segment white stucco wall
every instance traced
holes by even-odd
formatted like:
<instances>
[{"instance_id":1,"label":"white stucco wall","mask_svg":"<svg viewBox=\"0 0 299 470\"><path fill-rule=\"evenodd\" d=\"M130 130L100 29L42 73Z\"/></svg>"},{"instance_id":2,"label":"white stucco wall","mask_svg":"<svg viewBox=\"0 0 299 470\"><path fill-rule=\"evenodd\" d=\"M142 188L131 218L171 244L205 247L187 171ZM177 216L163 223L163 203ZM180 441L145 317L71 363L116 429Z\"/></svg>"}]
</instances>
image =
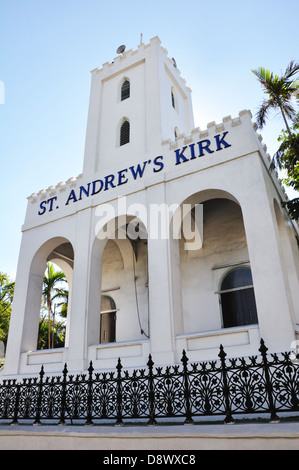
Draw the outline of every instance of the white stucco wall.
<instances>
[{"instance_id":1,"label":"white stucco wall","mask_svg":"<svg viewBox=\"0 0 299 470\"><path fill-rule=\"evenodd\" d=\"M257 354L261 336L271 351L290 349L298 321L298 250L296 246L295 230L279 203L286 197L275 176L269 173L269 159L252 123L250 111L242 111L237 118L225 117L221 123L209 123L206 130L193 129L191 94L179 72L168 58L158 39L154 38L149 45L144 45L93 71L83 174L29 196L18 267L15 295L4 375L38 372L42 363L48 372L60 372L67 361L69 371L80 371L87 368L91 359L98 368L114 368L118 357L122 357L124 367L137 367L145 365L151 352L157 365L180 361L182 349L186 349L190 360L210 360L217 356L220 343L225 346L229 355ZM71 243L74 253L70 318L68 322L68 344L60 351L35 351L43 270L48 256L62 241ZM245 262L251 266L259 321L258 325L225 329L221 328L221 310L216 293L222 276L229 267ZM192 252L182 250L182 241L175 240L171 231L173 219L167 215L167 208L184 203L203 204L203 218L198 231L202 236L202 247ZM135 215L143 225L148 240L139 242L136 266L136 284L140 317L138 321L133 274L132 248L128 240L119 240L117 250L114 243L100 238L105 233L115 239L115 230L107 223L125 215L127 224ZM105 345L99 344L101 290L112 296L118 309L116 343ZM118 122L124 115L133 123L130 143L119 148L116 139ZM167 237L154 237L151 208L165 204L161 220ZM130 99L119 103L119 88L123 78L129 78L132 87ZM173 110L170 94L174 86L177 108ZM174 142L173 126L183 131ZM151 338L141 334L140 323L143 329Z\"/></svg>"}]
</instances>

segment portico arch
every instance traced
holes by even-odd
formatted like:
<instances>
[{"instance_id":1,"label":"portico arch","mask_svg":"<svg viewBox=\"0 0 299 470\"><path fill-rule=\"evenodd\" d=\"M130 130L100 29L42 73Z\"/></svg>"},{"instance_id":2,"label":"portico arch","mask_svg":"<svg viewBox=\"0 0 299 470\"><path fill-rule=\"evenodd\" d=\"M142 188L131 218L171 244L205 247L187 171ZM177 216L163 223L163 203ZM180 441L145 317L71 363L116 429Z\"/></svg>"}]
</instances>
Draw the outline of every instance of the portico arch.
<instances>
[{"instance_id":1,"label":"portico arch","mask_svg":"<svg viewBox=\"0 0 299 470\"><path fill-rule=\"evenodd\" d=\"M175 330L177 334L199 333L222 329L221 309L218 292L221 278L228 269L235 266L249 265L249 255L241 207L237 199L231 194L223 190L209 189L192 194L185 198L180 205L180 211L184 207L185 214L191 214L192 228L194 239L186 239L186 231L183 226L185 221L182 217L179 229L179 236L175 239L177 233L174 229L175 216L172 220L170 228L171 237L172 278L175 286L174 293L175 297L174 306ZM200 235L200 243L195 239ZM201 210L196 212L197 205Z\"/></svg>"},{"instance_id":2,"label":"portico arch","mask_svg":"<svg viewBox=\"0 0 299 470\"><path fill-rule=\"evenodd\" d=\"M147 240L147 231L141 220L133 216L122 214L121 218L117 217L109 220L107 224L99 230L92 246L88 312L88 345L99 344L101 320L101 300L103 295L112 297L117 307L116 316L115 343L142 339L146 339L149 335L148 317Z\"/></svg>"},{"instance_id":3,"label":"portico arch","mask_svg":"<svg viewBox=\"0 0 299 470\"><path fill-rule=\"evenodd\" d=\"M54 237L41 245L33 257L31 264L29 273L27 293L25 303L25 312L22 339L22 351L28 351L35 350L37 346L39 319L41 304L42 291L44 274L46 269L47 261L55 262L65 273L69 286L69 296L71 300L72 273L74 258L74 253L72 245L66 238L60 237ZM70 316L70 300L68 311L68 319ZM67 324L67 330L66 337L68 337L68 321Z\"/></svg>"}]
</instances>

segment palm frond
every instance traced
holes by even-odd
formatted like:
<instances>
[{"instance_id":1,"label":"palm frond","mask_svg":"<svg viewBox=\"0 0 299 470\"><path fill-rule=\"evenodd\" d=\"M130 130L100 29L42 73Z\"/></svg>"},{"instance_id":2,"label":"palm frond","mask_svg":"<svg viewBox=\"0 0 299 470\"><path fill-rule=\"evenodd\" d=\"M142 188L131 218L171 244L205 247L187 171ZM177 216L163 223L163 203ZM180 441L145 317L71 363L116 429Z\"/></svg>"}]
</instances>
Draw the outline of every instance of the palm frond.
<instances>
[{"instance_id":1,"label":"palm frond","mask_svg":"<svg viewBox=\"0 0 299 470\"><path fill-rule=\"evenodd\" d=\"M282 105L281 106L285 113L288 118L292 121L296 122L297 116L296 112L292 104L288 103L282 103Z\"/></svg>"},{"instance_id":2,"label":"palm frond","mask_svg":"<svg viewBox=\"0 0 299 470\"><path fill-rule=\"evenodd\" d=\"M269 111L269 105L268 101L265 100L261 105L259 109L256 114L256 123L258 127L259 128L261 129L265 124L267 115Z\"/></svg>"},{"instance_id":3,"label":"palm frond","mask_svg":"<svg viewBox=\"0 0 299 470\"><path fill-rule=\"evenodd\" d=\"M299 72L299 64L295 63L293 59L288 65L284 74L284 76L283 74L284 79L288 80L292 77L298 72Z\"/></svg>"},{"instance_id":4,"label":"palm frond","mask_svg":"<svg viewBox=\"0 0 299 470\"><path fill-rule=\"evenodd\" d=\"M256 76L260 82L264 85L272 81L273 81L273 73L269 70L264 67L260 67L252 71Z\"/></svg>"}]
</instances>

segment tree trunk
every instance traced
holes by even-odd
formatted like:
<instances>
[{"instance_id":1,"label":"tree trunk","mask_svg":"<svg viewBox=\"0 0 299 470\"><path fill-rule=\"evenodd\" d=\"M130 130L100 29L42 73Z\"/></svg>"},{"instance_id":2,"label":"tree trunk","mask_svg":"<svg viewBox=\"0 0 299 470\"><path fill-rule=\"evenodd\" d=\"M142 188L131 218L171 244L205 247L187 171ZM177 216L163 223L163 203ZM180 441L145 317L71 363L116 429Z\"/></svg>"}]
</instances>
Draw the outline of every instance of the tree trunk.
<instances>
[{"instance_id":1,"label":"tree trunk","mask_svg":"<svg viewBox=\"0 0 299 470\"><path fill-rule=\"evenodd\" d=\"M47 299L48 311L48 349L52 348L51 347L51 331L50 327L51 319L51 302L49 298Z\"/></svg>"},{"instance_id":2,"label":"tree trunk","mask_svg":"<svg viewBox=\"0 0 299 470\"><path fill-rule=\"evenodd\" d=\"M292 134L286 118L284 111L281 105L280 108L280 109L285 123L287 131L291 140L292 137Z\"/></svg>"}]
</instances>

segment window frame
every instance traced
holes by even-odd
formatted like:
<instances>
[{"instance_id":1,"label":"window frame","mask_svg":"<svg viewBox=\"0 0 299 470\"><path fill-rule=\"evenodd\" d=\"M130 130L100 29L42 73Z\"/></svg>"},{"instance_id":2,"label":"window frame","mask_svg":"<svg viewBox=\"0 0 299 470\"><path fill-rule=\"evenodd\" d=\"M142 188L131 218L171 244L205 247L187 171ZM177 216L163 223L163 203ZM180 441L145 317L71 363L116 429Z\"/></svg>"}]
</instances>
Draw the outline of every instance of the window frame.
<instances>
[{"instance_id":1,"label":"window frame","mask_svg":"<svg viewBox=\"0 0 299 470\"><path fill-rule=\"evenodd\" d=\"M100 325L99 340L99 344L108 344L115 343L116 341L116 330L117 314L118 308L117 310L115 302L114 300L111 296L103 295L102 294L101 299L105 298L110 304L111 309L107 310L102 310L101 308L100 315ZM103 326L104 328L103 322L104 316L113 322L113 326L112 330L114 335L112 340L108 340L106 342L104 336L105 331L103 331ZM109 323L109 334L111 329L111 328ZM102 304L101 307L102 309Z\"/></svg>"},{"instance_id":2,"label":"window frame","mask_svg":"<svg viewBox=\"0 0 299 470\"><path fill-rule=\"evenodd\" d=\"M120 124L119 131L119 146L121 147L129 143L130 143L131 130L131 126L130 121L128 118L123 118L123 119ZM122 131L124 131L124 125L127 124L129 129L125 130L126 134Z\"/></svg>"},{"instance_id":3,"label":"window frame","mask_svg":"<svg viewBox=\"0 0 299 470\"><path fill-rule=\"evenodd\" d=\"M131 84L129 79L128 78L124 78L121 85L120 94L120 101L124 101L130 98L131 94ZM126 84L126 89L125 87Z\"/></svg>"},{"instance_id":4,"label":"window frame","mask_svg":"<svg viewBox=\"0 0 299 470\"><path fill-rule=\"evenodd\" d=\"M252 277L251 269L249 265L245 266L235 266L229 269L222 275L219 285L220 287L217 293L218 294L219 302L221 310L221 325L223 329L229 328L244 327L251 325L258 325L258 315L255 297L254 286L252 280L252 284L245 285L238 287L226 289L221 289L223 283L227 276L234 271L243 269L242 270L246 269L250 271L251 277ZM222 296L226 294L240 292L251 289L252 289L253 298L255 310L254 315L256 318L256 322L252 322L248 323L247 322L241 323L233 322L236 324L229 326L225 326L226 321L225 320L226 313L223 308L223 300ZM242 312L245 319L249 319L248 318L246 311Z\"/></svg>"}]
</instances>

